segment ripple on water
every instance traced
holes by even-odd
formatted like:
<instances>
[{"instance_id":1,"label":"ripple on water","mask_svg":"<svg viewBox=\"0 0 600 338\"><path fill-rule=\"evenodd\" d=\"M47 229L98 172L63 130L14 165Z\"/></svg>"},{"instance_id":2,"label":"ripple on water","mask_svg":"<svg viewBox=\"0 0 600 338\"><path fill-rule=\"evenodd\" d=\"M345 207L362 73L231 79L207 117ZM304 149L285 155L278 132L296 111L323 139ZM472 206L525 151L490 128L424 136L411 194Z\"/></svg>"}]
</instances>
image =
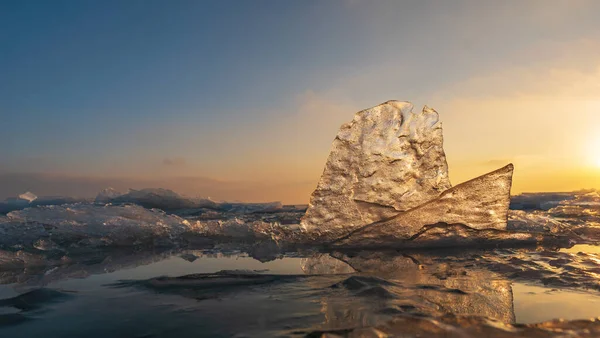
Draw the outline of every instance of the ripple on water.
<instances>
[{"instance_id":1,"label":"ripple on water","mask_svg":"<svg viewBox=\"0 0 600 338\"><path fill-rule=\"evenodd\" d=\"M0 336L21 337L55 337L74 336L101 337L122 335L159 337L180 336L320 336L325 333L346 336L361 336L369 334L438 337L548 337L558 335L589 337L600 335L600 323L589 319L600 315L597 269L600 261L595 247L580 246L567 250L418 251L414 252L384 251L334 252L330 254L308 253L290 253L264 263L239 252L202 251L114 253L98 259L79 261L74 256L67 264L40 269L15 268L1 272L1 280L20 294L0 301ZM566 321L552 321L562 317Z\"/></svg>"}]
</instances>

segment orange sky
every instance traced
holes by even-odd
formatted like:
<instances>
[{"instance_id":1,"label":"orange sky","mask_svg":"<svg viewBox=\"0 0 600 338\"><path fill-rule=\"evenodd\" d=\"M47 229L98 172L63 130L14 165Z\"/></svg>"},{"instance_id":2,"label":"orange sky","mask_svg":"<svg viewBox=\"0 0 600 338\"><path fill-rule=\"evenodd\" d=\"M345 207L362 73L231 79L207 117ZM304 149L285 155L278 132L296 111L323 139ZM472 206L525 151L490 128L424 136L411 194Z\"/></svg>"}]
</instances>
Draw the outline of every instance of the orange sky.
<instances>
[{"instance_id":1,"label":"orange sky","mask_svg":"<svg viewBox=\"0 0 600 338\"><path fill-rule=\"evenodd\" d=\"M166 42L152 44L153 51L115 48L106 69L122 65L136 73L115 73L108 83L103 72L78 78L56 77L54 85L31 91L40 75L23 82L27 92L22 97L8 93L0 109L9 118L0 131L0 177L0 198L29 190L39 194L75 194L91 196L108 184L120 188L165 187L187 194L231 200L306 203L319 178L332 141L340 125L352 119L355 112L392 99L410 101L420 110L425 103L439 112L442 121L451 182L457 184L512 162L515 166L513 193L528 191L560 191L600 187L600 25L597 19L600 1L477 1L461 0L449 4L445 2L352 1L324 2L312 7L301 3L269 7L245 18L250 28L231 32L221 26L221 19L195 28L194 8L164 15L184 15L181 30L164 32ZM85 46L85 41L95 41L97 31L84 31L83 40L66 45L81 54L97 45ZM126 60L156 55L155 67L143 66ZM27 45L24 37L15 20L15 42ZM155 21L123 23L125 32L136 24L153 27ZM198 34L214 28L215 39L199 40ZM193 51L186 48L198 48L198 57L178 61ZM59 32L80 31L76 26L65 26ZM65 61L64 67L75 73L74 63ZM29 115L35 102L38 116ZM214 15L232 14L224 8ZM70 38L58 35L59 42ZM10 82L1 88L14 88ZM88 87L89 93L76 91ZM111 92L118 85L118 93Z\"/></svg>"}]
</instances>

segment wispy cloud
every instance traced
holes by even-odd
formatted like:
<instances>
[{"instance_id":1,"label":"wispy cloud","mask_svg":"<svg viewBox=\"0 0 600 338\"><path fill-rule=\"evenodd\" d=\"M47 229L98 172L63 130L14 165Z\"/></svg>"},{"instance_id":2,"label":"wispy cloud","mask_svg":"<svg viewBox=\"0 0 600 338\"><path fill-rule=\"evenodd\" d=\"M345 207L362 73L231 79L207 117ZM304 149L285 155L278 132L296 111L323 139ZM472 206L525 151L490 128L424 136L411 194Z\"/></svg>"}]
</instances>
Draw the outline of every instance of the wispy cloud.
<instances>
[{"instance_id":1,"label":"wispy cloud","mask_svg":"<svg viewBox=\"0 0 600 338\"><path fill-rule=\"evenodd\" d=\"M281 201L285 203L296 204L307 203L310 194L316 185L315 181L289 181L285 182L265 181L224 181L203 177L184 176L163 178L105 177L93 177L36 173L0 173L0 200L9 197L14 197L28 190L39 196L46 196L57 195L90 198L94 197L98 192L107 187L112 187L118 191L125 191L129 189L156 188L167 188L188 196L210 197L219 200L253 202Z\"/></svg>"},{"instance_id":2,"label":"wispy cloud","mask_svg":"<svg viewBox=\"0 0 600 338\"><path fill-rule=\"evenodd\" d=\"M176 167L185 166L187 163L185 159L186 158L177 157L173 157L175 158L165 158L162 160L162 164L166 166L178 166Z\"/></svg>"}]
</instances>

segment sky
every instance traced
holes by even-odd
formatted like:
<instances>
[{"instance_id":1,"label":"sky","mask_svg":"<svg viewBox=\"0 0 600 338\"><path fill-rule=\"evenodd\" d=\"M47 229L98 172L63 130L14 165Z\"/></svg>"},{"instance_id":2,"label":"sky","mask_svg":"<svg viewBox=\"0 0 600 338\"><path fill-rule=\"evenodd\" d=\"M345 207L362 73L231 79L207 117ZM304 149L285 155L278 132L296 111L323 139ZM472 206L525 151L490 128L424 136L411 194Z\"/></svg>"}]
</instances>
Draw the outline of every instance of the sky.
<instances>
[{"instance_id":1,"label":"sky","mask_svg":"<svg viewBox=\"0 0 600 338\"><path fill-rule=\"evenodd\" d=\"M0 0L0 198L30 190L39 195L65 194L89 197L108 185L119 189L151 187L169 188L188 195L227 200L306 203L319 178L337 129L357 112L392 99L410 101L420 110L426 104L439 112L444 129L444 143L453 185L513 162L516 167L512 193L531 191L563 191L600 187L600 20L600 2L592 0L537 0L361 1L357 0L293 1L263 0L145 1L33 1Z\"/></svg>"}]
</instances>

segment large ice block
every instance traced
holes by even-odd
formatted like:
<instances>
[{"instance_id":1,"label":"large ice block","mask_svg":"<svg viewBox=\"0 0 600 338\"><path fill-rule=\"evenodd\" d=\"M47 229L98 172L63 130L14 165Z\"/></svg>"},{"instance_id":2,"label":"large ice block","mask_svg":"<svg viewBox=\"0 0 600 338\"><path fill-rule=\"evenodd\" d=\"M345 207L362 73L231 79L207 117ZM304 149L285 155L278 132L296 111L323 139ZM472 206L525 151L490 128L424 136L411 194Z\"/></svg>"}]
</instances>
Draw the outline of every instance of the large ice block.
<instances>
[{"instance_id":1,"label":"large ice block","mask_svg":"<svg viewBox=\"0 0 600 338\"><path fill-rule=\"evenodd\" d=\"M309 207L300 224L306 232L318 232L320 237L332 239L345 235L353 230L418 206L434 198L451 187L443 145L442 127L437 112L427 107L421 112L413 112L413 106L410 102L390 101L357 113L352 121L342 125L334 141L322 175L317 187L311 197Z\"/></svg>"}]
</instances>

